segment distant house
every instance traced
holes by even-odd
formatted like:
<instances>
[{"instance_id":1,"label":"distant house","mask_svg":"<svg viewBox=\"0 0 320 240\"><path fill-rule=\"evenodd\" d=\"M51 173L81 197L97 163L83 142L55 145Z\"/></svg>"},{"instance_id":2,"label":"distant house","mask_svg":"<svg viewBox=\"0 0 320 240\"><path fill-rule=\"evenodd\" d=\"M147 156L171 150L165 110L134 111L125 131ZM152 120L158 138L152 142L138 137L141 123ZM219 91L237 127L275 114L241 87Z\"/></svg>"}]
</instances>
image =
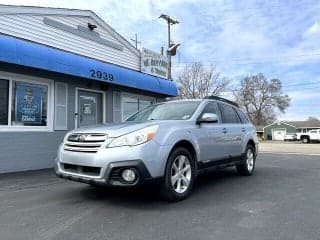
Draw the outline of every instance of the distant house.
<instances>
[{"instance_id":1,"label":"distant house","mask_svg":"<svg viewBox=\"0 0 320 240\"><path fill-rule=\"evenodd\" d=\"M297 133L306 132L313 129L320 129L320 121L278 121L273 123L262 128L261 132L261 127L257 128L257 134L259 135L263 135L264 140L284 140L284 138L285 134L290 133Z\"/></svg>"},{"instance_id":2,"label":"distant house","mask_svg":"<svg viewBox=\"0 0 320 240\"><path fill-rule=\"evenodd\" d=\"M263 131L264 133L263 128L264 126L259 125L254 127L256 127L256 132L259 139L263 139Z\"/></svg>"}]
</instances>

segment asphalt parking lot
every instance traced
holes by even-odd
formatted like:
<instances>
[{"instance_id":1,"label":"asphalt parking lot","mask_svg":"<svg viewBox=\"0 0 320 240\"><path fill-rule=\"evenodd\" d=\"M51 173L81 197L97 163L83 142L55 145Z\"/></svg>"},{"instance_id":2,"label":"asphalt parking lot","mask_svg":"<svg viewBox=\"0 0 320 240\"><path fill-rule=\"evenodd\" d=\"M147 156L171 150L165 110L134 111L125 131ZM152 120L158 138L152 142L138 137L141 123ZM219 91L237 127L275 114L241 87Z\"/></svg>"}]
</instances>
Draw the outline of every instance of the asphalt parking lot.
<instances>
[{"instance_id":1,"label":"asphalt parking lot","mask_svg":"<svg viewBox=\"0 0 320 240\"><path fill-rule=\"evenodd\" d=\"M25 173L0 175L0 240L71 239L218 239L269 239L308 240L320 239L320 157L300 154L289 154L291 155L262 153L258 158L255 175L251 177L239 177L232 168L219 172L212 172L199 178L192 196L183 202L169 204L160 200L155 189L147 188L136 190L99 190L83 184L70 182L56 178L51 171L40 171Z\"/></svg>"}]
</instances>

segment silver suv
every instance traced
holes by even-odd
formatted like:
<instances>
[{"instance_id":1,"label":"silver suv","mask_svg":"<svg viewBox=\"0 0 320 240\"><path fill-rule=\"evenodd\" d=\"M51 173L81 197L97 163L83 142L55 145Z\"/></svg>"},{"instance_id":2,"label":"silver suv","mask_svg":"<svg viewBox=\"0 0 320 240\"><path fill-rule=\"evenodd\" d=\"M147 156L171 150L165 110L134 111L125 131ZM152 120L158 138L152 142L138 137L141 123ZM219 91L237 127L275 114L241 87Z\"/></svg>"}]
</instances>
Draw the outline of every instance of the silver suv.
<instances>
[{"instance_id":1,"label":"silver suv","mask_svg":"<svg viewBox=\"0 0 320 240\"><path fill-rule=\"evenodd\" d=\"M181 100L165 102L149 106L128 118L125 122L118 124L110 124L77 129L68 133L59 148L55 166L55 171L58 176L67 179L87 183L93 185L122 186L135 186L150 180L159 180L161 184L161 191L163 196L170 201L182 200L190 194L196 176L204 170L211 168L220 168L235 166L239 174L247 176L254 174L255 160L258 153L258 144L255 127L251 124L248 118L239 108L237 104L226 99L214 96L199 100Z\"/></svg>"}]
</instances>

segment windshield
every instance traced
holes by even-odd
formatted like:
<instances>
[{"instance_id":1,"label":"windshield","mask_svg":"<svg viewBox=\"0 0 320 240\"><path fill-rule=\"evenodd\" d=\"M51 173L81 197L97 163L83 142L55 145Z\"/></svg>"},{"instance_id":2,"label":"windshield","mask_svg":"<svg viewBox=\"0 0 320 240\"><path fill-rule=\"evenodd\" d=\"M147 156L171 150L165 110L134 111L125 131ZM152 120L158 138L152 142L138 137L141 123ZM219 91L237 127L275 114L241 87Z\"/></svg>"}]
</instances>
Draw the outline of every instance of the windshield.
<instances>
[{"instance_id":1,"label":"windshield","mask_svg":"<svg viewBox=\"0 0 320 240\"><path fill-rule=\"evenodd\" d=\"M190 119L193 114L198 106L200 102L201 101L186 101L182 102L167 102L149 106L138 112L129 117L126 121L140 121L161 120L185 120Z\"/></svg>"}]
</instances>

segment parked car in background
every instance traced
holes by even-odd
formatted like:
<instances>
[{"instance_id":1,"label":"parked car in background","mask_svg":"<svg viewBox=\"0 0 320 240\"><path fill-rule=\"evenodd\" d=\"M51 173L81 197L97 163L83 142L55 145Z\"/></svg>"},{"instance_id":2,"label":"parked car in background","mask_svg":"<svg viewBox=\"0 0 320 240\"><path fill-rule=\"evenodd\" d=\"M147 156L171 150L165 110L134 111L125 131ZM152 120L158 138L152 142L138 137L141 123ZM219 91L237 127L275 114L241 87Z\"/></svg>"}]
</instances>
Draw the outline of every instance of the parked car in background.
<instances>
[{"instance_id":1,"label":"parked car in background","mask_svg":"<svg viewBox=\"0 0 320 240\"><path fill-rule=\"evenodd\" d=\"M320 142L320 129L314 129L316 130L311 130L306 133L301 134L300 136L300 140L304 143L316 142Z\"/></svg>"},{"instance_id":2,"label":"parked car in background","mask_svg":"<svg viewBox=\"0 0 320 240\"><path fill-rule=\"evenodd\" d=\"M240 110L237 104L225 99L213 96L207 99L170 101L149 106L131 116L123 123L76 129L68 133L59 148L55 166L56 175L66 179L97 185L118 186L135 186L150 180L160 180L162 194L167 200L172 201L182 200L190 194L196 176L209 168L221 169L235 166L239 174L247 176L254 174L255 162L258 151L258 142L255 128L244 113Z\"/></svg>"},{"instance_id":3,"label":"parked car in background","mask_svg":"<svg viewBox=\"0 0 320 240\"><path fill-rule=\"evenodd\" d=\"M284 140L285 141L296 141L297 139L297 134L295 133L287 133L286 135L285 133Z\"/></svg>"}]
</instances>

